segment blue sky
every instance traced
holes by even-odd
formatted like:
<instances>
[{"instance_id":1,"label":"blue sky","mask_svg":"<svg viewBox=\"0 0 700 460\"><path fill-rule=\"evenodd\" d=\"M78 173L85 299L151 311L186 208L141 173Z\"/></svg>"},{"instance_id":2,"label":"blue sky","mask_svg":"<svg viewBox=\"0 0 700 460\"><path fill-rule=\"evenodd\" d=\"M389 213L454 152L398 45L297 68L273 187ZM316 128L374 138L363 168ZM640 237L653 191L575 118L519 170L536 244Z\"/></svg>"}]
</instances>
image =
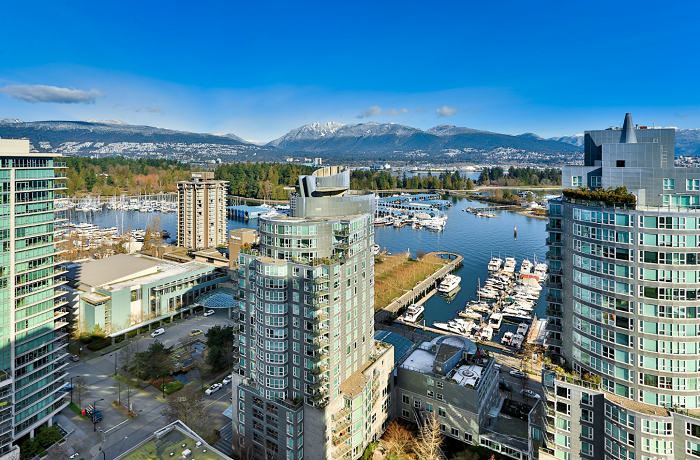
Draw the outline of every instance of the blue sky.
<instances>
[{"instance_id":1,"label":"blue sky","mask_svg":"<svg viewBox=\"0 0 700 460\"><path fill-rule=\"evenodd\" d=\"M343 123L394 122L425 129L443 123L514 134L534 132L544 136L564 135L621 124L625 112L632 112L636 123L700 129L700 67L697 25L700 9L698 2L521 2L413 2L409 1L301 2L136 2L53 1L7 2L3 6L3 25L0 30L0 118L18 118L24 121L106 119L201 132L232 132L246 139L268 141L306 123L337 121Z\"/></svg>"}]
</instances>

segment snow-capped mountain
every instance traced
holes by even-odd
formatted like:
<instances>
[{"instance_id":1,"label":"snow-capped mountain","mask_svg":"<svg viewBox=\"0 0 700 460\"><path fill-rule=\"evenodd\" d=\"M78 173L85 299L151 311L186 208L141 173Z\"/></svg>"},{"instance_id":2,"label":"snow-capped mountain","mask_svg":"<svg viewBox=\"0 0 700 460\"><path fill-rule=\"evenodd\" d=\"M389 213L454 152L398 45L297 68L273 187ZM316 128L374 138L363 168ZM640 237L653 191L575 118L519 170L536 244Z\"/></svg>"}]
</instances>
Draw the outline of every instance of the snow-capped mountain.
<instances>
[{"instance_id":1,"label":"snow-capped mountain","mask_svg":"<svg viewBox=\"0 0 700 460\"><path fill-rule=\"evenodd\" d=\"M18 119L14 118L0 118L0 124L9 124L22 123L22 121Z\"/></svg>"},{"instance_id":2,"label":"snow-capped mountain","mask_svg":"<svg viewBox=\"0 0 700 460\"><path fill-rule=\"evenodd\" d=\"M569 136L557 136L548 139L550 140L567 143L579 147L583 147L584 143L584 134L576 134Z\"/></svg>"},{"instance_id":3,"label":"snow-capped mountain","mask_svg":"<svg viewBox=\"0 0 700 460\"><path fill-rule=\"evenodd\" d=\"M513 136L446 124L436 126L426 131L394 123L381 124L374 122L359 124L342 124L333 122L325 124L315 123L298 128L267 144L284 150L307 152L317 154L343 154L358 158L410 158L430 156L438 160L444 155L443 161L465 161L474 156L484 156L499 149L504 149L525 154L534 152L569 156L580 155L580 150L568 145L535 138Z\"/></svg>"},{"instance_id":4,"label":"snow-capped mountain","mask_svg":"<svg viewBox=\"0 0 700 460\"><path fill-rule=\"evenodd\" d=\"M128 125L128 123L122 122L124 121L114 119L110 120L90 119L86 120L85 121L85 122L90 123L105 124L116 125Z\"/></svg>"}]
</instances>

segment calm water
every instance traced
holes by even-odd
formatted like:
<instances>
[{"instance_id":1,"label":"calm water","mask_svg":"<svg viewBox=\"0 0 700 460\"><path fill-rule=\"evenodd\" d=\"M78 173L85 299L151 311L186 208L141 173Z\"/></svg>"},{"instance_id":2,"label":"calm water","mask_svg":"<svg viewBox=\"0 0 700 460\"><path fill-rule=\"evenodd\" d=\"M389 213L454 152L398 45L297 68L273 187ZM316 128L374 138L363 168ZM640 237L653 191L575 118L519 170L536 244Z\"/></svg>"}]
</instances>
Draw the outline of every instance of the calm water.
<instances>
[{"instance_id":1,"label":"calm water","mask_svg":"<svg viewBox=\"0 0 700 460\"><path fill-rule=\"evenodd\" d=\"M495 212L501 217L489 219L477 217L461 210L470 207L485 206L480 203L460 198L452 198L453 206L446 212L448 219L445 231L436 233L425 230L413 230L409 225L399 229L392 227L375 227L376 243L393 253L409 251L415 256L416 252L447 251L459 253L465 257L464 265L457 273L462 279L459 292L450 302L439 296L435 296L426 302L425 320L428 326L434 321L444 321L454 318L457 310L463 309L466 302L476 298L476 290L479 280L483 283L488 276L487 265L492 255L509 256L515 257L518 263L516 270L520 269L520 263L525 257L533 261L534 254L539 261L544 261L546 251L545 240L545 220L530 218L507 211ZM161 227L175 237L177 222L177 213L162 214L104 210L100 213L73 212L72 221L94 223L102 227L121 226L123 218L124 228L142 229L157 216L161 219ZM257 220L247 221L229 220L228 229L244 227L257 228ZM544 295L535 311L540 318L544 316ZM500 333L517 328L503 325ZM513 226L517 226L517 238L514 238Z\"/></svg>"}]
</instances>

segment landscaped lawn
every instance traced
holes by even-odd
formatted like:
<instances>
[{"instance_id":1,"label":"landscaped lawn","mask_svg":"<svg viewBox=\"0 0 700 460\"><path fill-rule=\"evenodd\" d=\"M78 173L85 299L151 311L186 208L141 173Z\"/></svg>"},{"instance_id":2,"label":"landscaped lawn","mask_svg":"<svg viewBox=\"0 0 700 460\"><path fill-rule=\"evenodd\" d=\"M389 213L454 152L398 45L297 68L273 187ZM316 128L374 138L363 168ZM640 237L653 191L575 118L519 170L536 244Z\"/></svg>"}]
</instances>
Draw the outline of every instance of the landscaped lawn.
<instances>
[{"instance_id":1,"label":"landscaped lawn","mask_svg":"<svg viewBox=\"0 0 700 460\"><path fill-rule=\"evenodd\" d=\"M385 257L382 262L375 262L375 312L385 307L395 298L399 297L432 274L438 269L444 265L444 261L438 257L432 256L425 256L419 260L408 259L404 253L398 255Z\"/></svg>"}]
</instances>

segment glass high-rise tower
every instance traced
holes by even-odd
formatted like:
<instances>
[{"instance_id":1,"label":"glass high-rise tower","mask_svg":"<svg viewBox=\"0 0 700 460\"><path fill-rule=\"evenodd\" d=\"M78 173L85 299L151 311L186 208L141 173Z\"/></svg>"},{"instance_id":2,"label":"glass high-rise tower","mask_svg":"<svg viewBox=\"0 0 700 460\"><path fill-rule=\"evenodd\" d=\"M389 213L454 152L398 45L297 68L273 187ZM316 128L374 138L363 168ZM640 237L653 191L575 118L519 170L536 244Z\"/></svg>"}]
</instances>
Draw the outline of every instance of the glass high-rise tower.
<instances>
[{"instance_id":1,"label":"glass high-rise tower","mask_svg":"<svg viewBox=\"0 0 700 460\"><path fill-rule=\"evenodd\" d=\"M57 266L61 261L57 244L55 223L59 220L54 209L54 201L64 186L65 173L58 171L66 165L55 161L59 154L43 153L30 153L29 140L4 140L0 141L0 260L0 448L4 454L12 448L10 442L28 434L32 436L37 427L52 423L52 417L68 404L64 393L57 391L65 385L68 312L66 308L65 293L59 286L66 282Z\"/></svg>"},{"instance_id":2,"label":"glass high-rise tower","mask_svg":"<svg viewBox=\"0 0 700 460\"><path fill-rule=\"evenodd\" d=\"M563 167L563 188L575 190L549 203L547 244L550 274L547 282L548 343L552 359L543 372L546 411L540 458L648 460L700 458L700 258L700 168L674 168L674 130L636 127L627 113L623 127L585 132L584 165Z\"/></svg>"},{"instance_id":3,"label":"glass high-rise tower","mask_svg":"<svg viewBox=\"0 0 700 460\"><path fill-rule=\"evenodd\" d=\"M351 191L349 171L338 167L329 167L299 178L298 192L292 195L289 215L261 217L259 221L260 245L256 251L242 249L235 270L240 309L237 316L237 371L247 377L234 392L234 423L238 434L235 447L262 459L355 459L361 456L367 444L381 432L388 413L390 376L393 363L393 348L374 342L374 296L373 221L375 201L373 193Z\"/></svg>"}]
</instances>

